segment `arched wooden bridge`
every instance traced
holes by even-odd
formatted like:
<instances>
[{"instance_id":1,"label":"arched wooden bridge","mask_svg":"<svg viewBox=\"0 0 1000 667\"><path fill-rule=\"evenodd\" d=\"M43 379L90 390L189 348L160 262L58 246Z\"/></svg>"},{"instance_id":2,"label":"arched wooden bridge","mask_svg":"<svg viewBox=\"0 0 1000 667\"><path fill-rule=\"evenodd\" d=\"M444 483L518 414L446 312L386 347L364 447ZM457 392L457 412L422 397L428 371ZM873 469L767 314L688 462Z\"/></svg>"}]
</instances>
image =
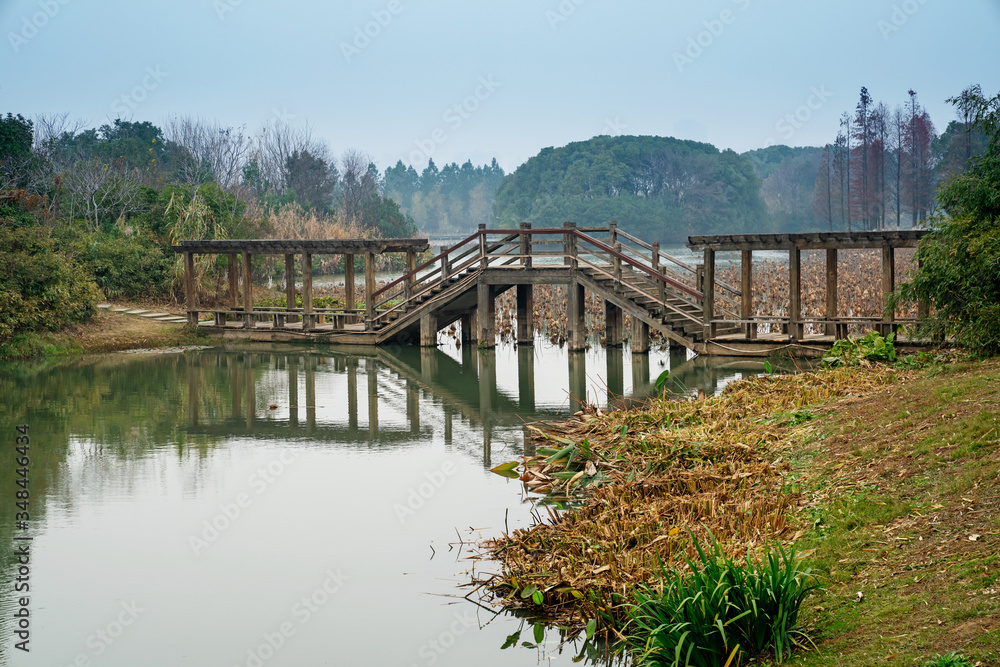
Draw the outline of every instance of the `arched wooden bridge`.
<instances>
[{"instance_id":1,"label":"arched wooden bridge","mask_svg":"<svg viewBox=\"0 0 1000 667\"><path fill-rule=\"evenodd\" d=\"M701 354L766 355L783 346L818 352L845 334L850 324L868 324L888 331L901 322L891 318L846 318L837 314L837 250L874 247L882 250L884 293L895 289L894 249L915 246L923 231L739 235L690 237L688 247L703 252L703 263L694 267L661 251L659 244L645 242L611 226L603 228L580 228L571 223L552 228L534 228L525 223L515 230L490 230L482 226L473 234L417 266L416 257L429 248L428 240L183 241L173 249L185 256L185 285L189 322L226 335L261 340L312 340L329 343L379 345L387 343L437 345L437 332L459 320L464 340L485 347L495 346L495 298L510 289L517 290L517 343L534 343L532 287L539 284L567 285L567 344L572 351L586 348L584 296L587 290L605 302L607 347L622 345L624 312L632 316L632 352L648 351L650 330L658 332L673 346L682 346ZM782 250L789 251L789 309L782 315L755 314L752 307L753 251ZM229 308L213 310L199 309L194 281L195 254L227 254L229 258ZM285 255L287 306L263 309L253 305L250 269L252 254ZM312 255L341 254L346 256L345 307L315 309L312 304ZM826 314L822 317L803 317L801 303L801 250L825 249L827 253ZM406 253L407 269L403 276L378 289L375 283L375 255L389 252ZM721 251L741 251L741 285L731 286L717 279L715 255ZM354 256L365 256L364 305L358 308L354 271ZM303 258L302 308L295 305L295 256ZM243 275L243 304L238 306L239 281ZM812 324L822 333L806 335L806 324ZM212 320L200 321L201 314L212 314ZM768 333L757 334L763 324Z\"/></svg>"}]
</instances>

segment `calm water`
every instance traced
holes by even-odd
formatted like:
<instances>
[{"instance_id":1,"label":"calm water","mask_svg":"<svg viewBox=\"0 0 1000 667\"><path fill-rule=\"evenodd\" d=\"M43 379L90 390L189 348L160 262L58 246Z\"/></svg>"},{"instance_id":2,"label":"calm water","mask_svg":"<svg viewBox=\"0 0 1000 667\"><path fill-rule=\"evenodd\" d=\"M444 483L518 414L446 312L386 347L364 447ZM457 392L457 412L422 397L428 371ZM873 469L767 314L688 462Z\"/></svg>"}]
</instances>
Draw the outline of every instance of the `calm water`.
<instances>
[{"instance_id":1,"label":"calm water","mask_svg":"<svg viewBox=\"0 0 1000 667\"><path fill-rule=\"evenodd\" d=\"M540 344L536 349L456 350L261 347L221 348L170 354L124 354L0 366L3 449L0 467L0 664L31 666L98 665L111 667L369 665L528 665L571 660L573 645L558 654L556 635L541 649L499 648L524 622L462 599L473 563L455 542L484 538L529 524L531 507L517 484L487 471L524 453L524 421L560 417L579 407L568 391L603 405L611 395L643 395L664 367L689 390L714 391L739 375L760 372L761 362L672 358L665 352L631 358L628 351L574 353ZM14 536L30 535L30 654L14 650ZM26 533L15 526L14 425L30 425L30 526Z\"/></svg>"}]
</instances>

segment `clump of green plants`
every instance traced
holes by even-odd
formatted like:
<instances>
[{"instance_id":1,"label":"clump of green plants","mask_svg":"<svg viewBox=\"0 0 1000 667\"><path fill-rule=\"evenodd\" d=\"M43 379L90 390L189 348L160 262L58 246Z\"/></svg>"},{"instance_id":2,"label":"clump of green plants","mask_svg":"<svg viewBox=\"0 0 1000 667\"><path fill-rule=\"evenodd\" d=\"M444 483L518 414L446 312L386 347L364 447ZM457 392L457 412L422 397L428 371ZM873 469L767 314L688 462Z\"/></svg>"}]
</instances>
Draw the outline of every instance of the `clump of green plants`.
<instances>
[{"instance_id":1,"label":"clump of green plants","mask_svg":"<svg viewBox=\"0 0 1000 667\"><path fill-rule=\"evenodd\" d=\"M808 594L819 587L811 573L795 556L794 548L788 551L779 545L772 546L758 562L748 556L742 564L725 555L713 535L711 546L706 549L693 537L698 560L687 559L688 571L662 569L660 585L639 587L633 594L637 603L629 610L630 628L628 638L640 664L705 667L734 667L750 657L769 652L780 663L788 656L791 648L808 638L796 625L801 604Z\"/></svg>"},{"instance_id":2,"label":"clump of green plants","mask_svg":"<svg viewBox=\"0 0 1000 667\"><path fill-rule=\"evenodd\" d=\"M822 359L822 365L826 367L849 366L857 366L872 362L882 362L891 363L896 361L895 338L895 332L884 337L876 331L872 331L863 337L859 338L853 336L836 341L830 350Z\"/></svg>"},{"instance_id":3,"label":"clump of green plants","mask_svg":"<svg viewBox=\"0 0 1000 667\"><path fill-rule=\"evenodd\" d=\"M924 663L924 667L972 667L973 664L956 652L952 651L943 655L937 655Z\"/></svg>"}]
</instances>

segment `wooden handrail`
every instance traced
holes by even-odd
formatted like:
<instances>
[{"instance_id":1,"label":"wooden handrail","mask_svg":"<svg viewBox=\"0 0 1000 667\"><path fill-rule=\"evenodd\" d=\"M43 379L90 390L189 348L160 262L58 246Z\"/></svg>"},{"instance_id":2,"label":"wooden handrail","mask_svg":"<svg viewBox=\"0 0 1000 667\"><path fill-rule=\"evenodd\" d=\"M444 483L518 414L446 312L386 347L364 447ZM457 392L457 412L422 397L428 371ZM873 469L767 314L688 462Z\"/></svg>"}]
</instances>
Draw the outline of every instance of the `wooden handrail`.
<instances>
[{"instance_id":1,"label":"wooden handrail","mask_svg":"<svg viewBox=\"0 0 1000 667\"><path fill-rule=\"evenodd\" d=\"M417 267L412 271L404 274L399 278L373 293L371 299L375 297L404 281L409 277L415 277L418 273L454 250L470 242L479 236L479 230L473 234L460 242L448 248L448 249Z\"/></svg>"}]
</instances>

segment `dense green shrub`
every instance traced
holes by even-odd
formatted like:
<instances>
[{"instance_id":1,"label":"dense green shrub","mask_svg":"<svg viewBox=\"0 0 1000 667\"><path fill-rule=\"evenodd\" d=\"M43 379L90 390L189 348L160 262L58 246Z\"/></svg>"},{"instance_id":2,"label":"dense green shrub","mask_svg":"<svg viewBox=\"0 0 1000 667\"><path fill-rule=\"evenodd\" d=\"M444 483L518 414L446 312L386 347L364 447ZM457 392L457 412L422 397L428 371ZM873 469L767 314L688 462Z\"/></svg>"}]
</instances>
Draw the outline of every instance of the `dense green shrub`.
<instances>
[{"instance_id":1,"label":"dense green shrub","mask_svg":"<svg viewBox=\"0 0 1000 667\"><path fill-rule=\"evenodd\" d=\"M637 652L640 664L708 667L743 664L741 657L773 652L778 662L783 661L793 644L799 610L804 598L818 586L793 552L787 552L779 545L769 550L760 563L749 558L738 564L724 554L715 539L707 550L695 541L699 561L688 560L689 572L663 571L663 582L657 587L640 587L634 594L637 603L628 614L633 625L628 640Z\"/></svg>"},{"instance_id":2,"label":"dense green shrub","mask_svg":"<svg viewBox=\"0 0 1000 667\"><path fill-rule=\"evenodd\" d=\"M917 252L920 266L913 279L901 286L898 297L891 297L886 308L895 308L899 302L926 301L935 311L921 330L922 334L938 340L949 336L978 356L1000 355L1000 95L985 99L978 87L972 87L953 101L975 119L974 126L983 129L989 138L989 148L985 154L971 159L967 170L950 178L941 188L938 198L944 213L931 219L932 233L922 239Z\"/></svg>"},{"instance_id":3,"label":"dense green shrub","mask_svg":"<svg viewBox=\"0 0 1000 667\"><path fill-rule=\"evenodd\" d=\"M122 236L118 234L92 234L83 241L84 251L82 257L97 284L109 298L134 298L166 295L169 291L173 274L174 253L148 236Z\"/></svg>"},{"instance_id":4,"label":"dense green shrub","mask_svg":"<svg viewBox=\"0 0 1000 667\"><path fill-rule=\"evenodd\" d=\"M32 331L57 330L68 324L87 320L94 315L99 292L90 274L73 255L62 251L46 227L15 228L5 219L0 219L0 344L6 343L15 335Z\"/></svg>"}]
</instances>

